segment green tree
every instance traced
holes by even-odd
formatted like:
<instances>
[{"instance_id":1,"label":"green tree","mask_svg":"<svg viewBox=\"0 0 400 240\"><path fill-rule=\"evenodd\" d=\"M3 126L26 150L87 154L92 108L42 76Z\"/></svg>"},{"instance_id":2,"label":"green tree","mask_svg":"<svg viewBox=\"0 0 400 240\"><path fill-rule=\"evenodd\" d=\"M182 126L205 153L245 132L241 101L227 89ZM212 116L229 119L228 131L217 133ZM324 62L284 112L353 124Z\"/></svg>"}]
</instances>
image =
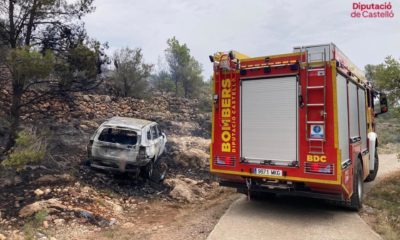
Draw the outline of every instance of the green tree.
<instances>
[{"instance_id":1,"label":"green tree","mask_svg":"<svg viewBox=\"0 0 400 240\"><path fill-rule=\"evenodd\" d=\"M194 97L198 96L198 92L199 88L202 84L203 79L201 75L202 71L200 63L196 59L190 55L190 50L186 44L180 44L178 40L174 37L167 40L168 47L166 50L166 57L171 77L174 81L175 85L175 93L178 97L179 93L179 88L182 87L183 91L185 97Z\"/></svg>"},{"instance_id":2,"label":"green tree","mask_svg":"<svg viewBox=\"0 0 400 240\"><path fill-rule=\"evenodd\" d=\"M73 2L68 0L1 0L0 5L0 44L10 49L3 62L9 70L11 77L9 84L12 89L10 100L9 119L10 124L9 137L4 153L8 151L15 143L22 109L29 109L30 105L55 97L63 96L66 92L87 90L98 85L99 81L97 77L102 65L108 60L103 52L105 47L95 41L88 38L80 18L94 10L93 0L77 0Z\"/></svg>"},{"instance_id":3,"label":"green tree","mask_svg":"<svg viewBox=\"0 0 400 240\"><path fill-rule=\"evenodd\" d=\"M112 79L113 85L117 95L125 97L131 97L142 98L148 95L149 79L153 66L152 64L148 64L144 63L142 51L140 48L133 49L125 48L115 52L114 56L114 60L115 70Z\"/></svg>"},{"instance_id":4,"label":"green tree","mask_svg":"<svg viewBox=\"0 0 400 240\"><path fill-rule=\"evenodd\" d=\"M368 65L365 67L366 73L367 78L373 82L377 87L379 89L385 92L388 96L390 103L396 106L399 106L400 98L400 62L391 56L385 58L384 63L377 65Z\"/></svg>"},{"instance_id":5,"label":"green tree","mask_svg":"<svg viewBox=\"0 0 400 240\"><path fill-rule=\"evenodd\" d=\"M162 70L157 73L151 76L151 82L153 87L163 93L172 92L174 91L174 82L171 77L171 76L168 71L164 70Z\"/></svg>"}]
</instances>

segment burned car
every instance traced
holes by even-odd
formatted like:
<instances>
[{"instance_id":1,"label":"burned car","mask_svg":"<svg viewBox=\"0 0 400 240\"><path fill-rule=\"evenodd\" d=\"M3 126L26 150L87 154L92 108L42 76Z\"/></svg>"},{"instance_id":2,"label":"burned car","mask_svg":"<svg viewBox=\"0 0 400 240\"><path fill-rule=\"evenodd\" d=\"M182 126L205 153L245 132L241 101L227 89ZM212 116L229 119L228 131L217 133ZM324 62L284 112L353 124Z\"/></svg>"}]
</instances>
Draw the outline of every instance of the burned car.
<instances>
[{"instance_id":1,"label":"burned car","mask_svg":"<svg viewBox=\"0 0 400 240\"><path fill-rule=\"evenodd\" d=\"M166 168L165 164L159 162L159 158L165 150L165 145L167 141L166 135L162 132L159 126L156 122L140 119L121 117L113 117L100 125L91 138L87 148L88 154L88 159L87 164L94 168L114 171L134 173L138 176L139 174L146 178L162 180L165 174Z\"/></svg>"}]
</instances>

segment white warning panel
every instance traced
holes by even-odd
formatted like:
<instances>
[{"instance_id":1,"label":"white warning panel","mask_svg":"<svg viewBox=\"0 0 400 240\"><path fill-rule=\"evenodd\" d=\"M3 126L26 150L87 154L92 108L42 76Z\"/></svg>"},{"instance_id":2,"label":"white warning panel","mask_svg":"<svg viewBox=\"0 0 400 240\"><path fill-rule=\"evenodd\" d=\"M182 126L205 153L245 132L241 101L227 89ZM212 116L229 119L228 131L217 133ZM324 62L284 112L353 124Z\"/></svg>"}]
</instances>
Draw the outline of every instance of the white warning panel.
<instances>
[{"instance_id":1,"label":"white warning panel","mask_svg":"<svg viewBox=\"0 0 400 240\"><path fill-rule=\"evenodd\" d=\"M311 130L310 137L312 138L323 139L324 137L324 126L322 125L311 125Z\"/></svg>"}]
</instances>

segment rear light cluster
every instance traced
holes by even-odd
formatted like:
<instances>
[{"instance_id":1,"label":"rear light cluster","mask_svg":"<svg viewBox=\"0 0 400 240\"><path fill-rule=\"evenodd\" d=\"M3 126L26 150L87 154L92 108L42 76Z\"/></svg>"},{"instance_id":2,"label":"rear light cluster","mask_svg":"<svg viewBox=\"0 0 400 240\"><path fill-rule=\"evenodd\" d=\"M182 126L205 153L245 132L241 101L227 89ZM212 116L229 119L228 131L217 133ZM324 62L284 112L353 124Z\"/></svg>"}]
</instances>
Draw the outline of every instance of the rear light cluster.
<instances>
[{"instance_id":1,"label":"rear light cluster","mask_svg":"<svg viewBox=\"0 0 400 240\"><path fill-rule=\"evenodd\" d=\"M334 164L326 163L311 163L307 162L306 164L305 162L305 172L308 173L313 173L326 174L333 175L334 173Z\"/></svg>"},{"instance_id":2,"label":"rear light cluster","mask_svg":"<svg viewBox=\"0 0 400 240\"><path fill-rule=\"evenodd\" d=\"M233 166L235 165L236 158L233 156L215 156L214 159L214 164L218 165Z\"/></svg>"}]
</instances>

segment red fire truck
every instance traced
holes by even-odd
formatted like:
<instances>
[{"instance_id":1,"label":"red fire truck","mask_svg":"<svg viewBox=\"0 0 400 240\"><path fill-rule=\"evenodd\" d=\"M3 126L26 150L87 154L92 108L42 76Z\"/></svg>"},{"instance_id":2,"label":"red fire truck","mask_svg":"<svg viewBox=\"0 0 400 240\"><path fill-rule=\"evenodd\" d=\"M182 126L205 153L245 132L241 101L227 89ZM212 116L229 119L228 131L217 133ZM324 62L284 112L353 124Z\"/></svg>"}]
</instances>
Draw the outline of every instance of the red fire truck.
<instances>
[{"instance_id":1,"label":"red fire truck","mask_svg":"<svg viewBox=\"0 0 400 240\"><path fill-rule=\"evenodd\" d=\"M362 73L333 43L317 45L296 47L292 53L252 58L234 51L226 53L220 52L209 57L214 64L212 134L210 170L219 176L221 185L237 188L239 192L246 193L250 196L259 192L268 192L274 194L288 194L340 201L350 208L357 210L362 207L363 181L373 181L377 174L379 163L377 151L378 141L373 118L387 111L387 103L385 95L375 90Z\"/></svg>"}]
</instances>

